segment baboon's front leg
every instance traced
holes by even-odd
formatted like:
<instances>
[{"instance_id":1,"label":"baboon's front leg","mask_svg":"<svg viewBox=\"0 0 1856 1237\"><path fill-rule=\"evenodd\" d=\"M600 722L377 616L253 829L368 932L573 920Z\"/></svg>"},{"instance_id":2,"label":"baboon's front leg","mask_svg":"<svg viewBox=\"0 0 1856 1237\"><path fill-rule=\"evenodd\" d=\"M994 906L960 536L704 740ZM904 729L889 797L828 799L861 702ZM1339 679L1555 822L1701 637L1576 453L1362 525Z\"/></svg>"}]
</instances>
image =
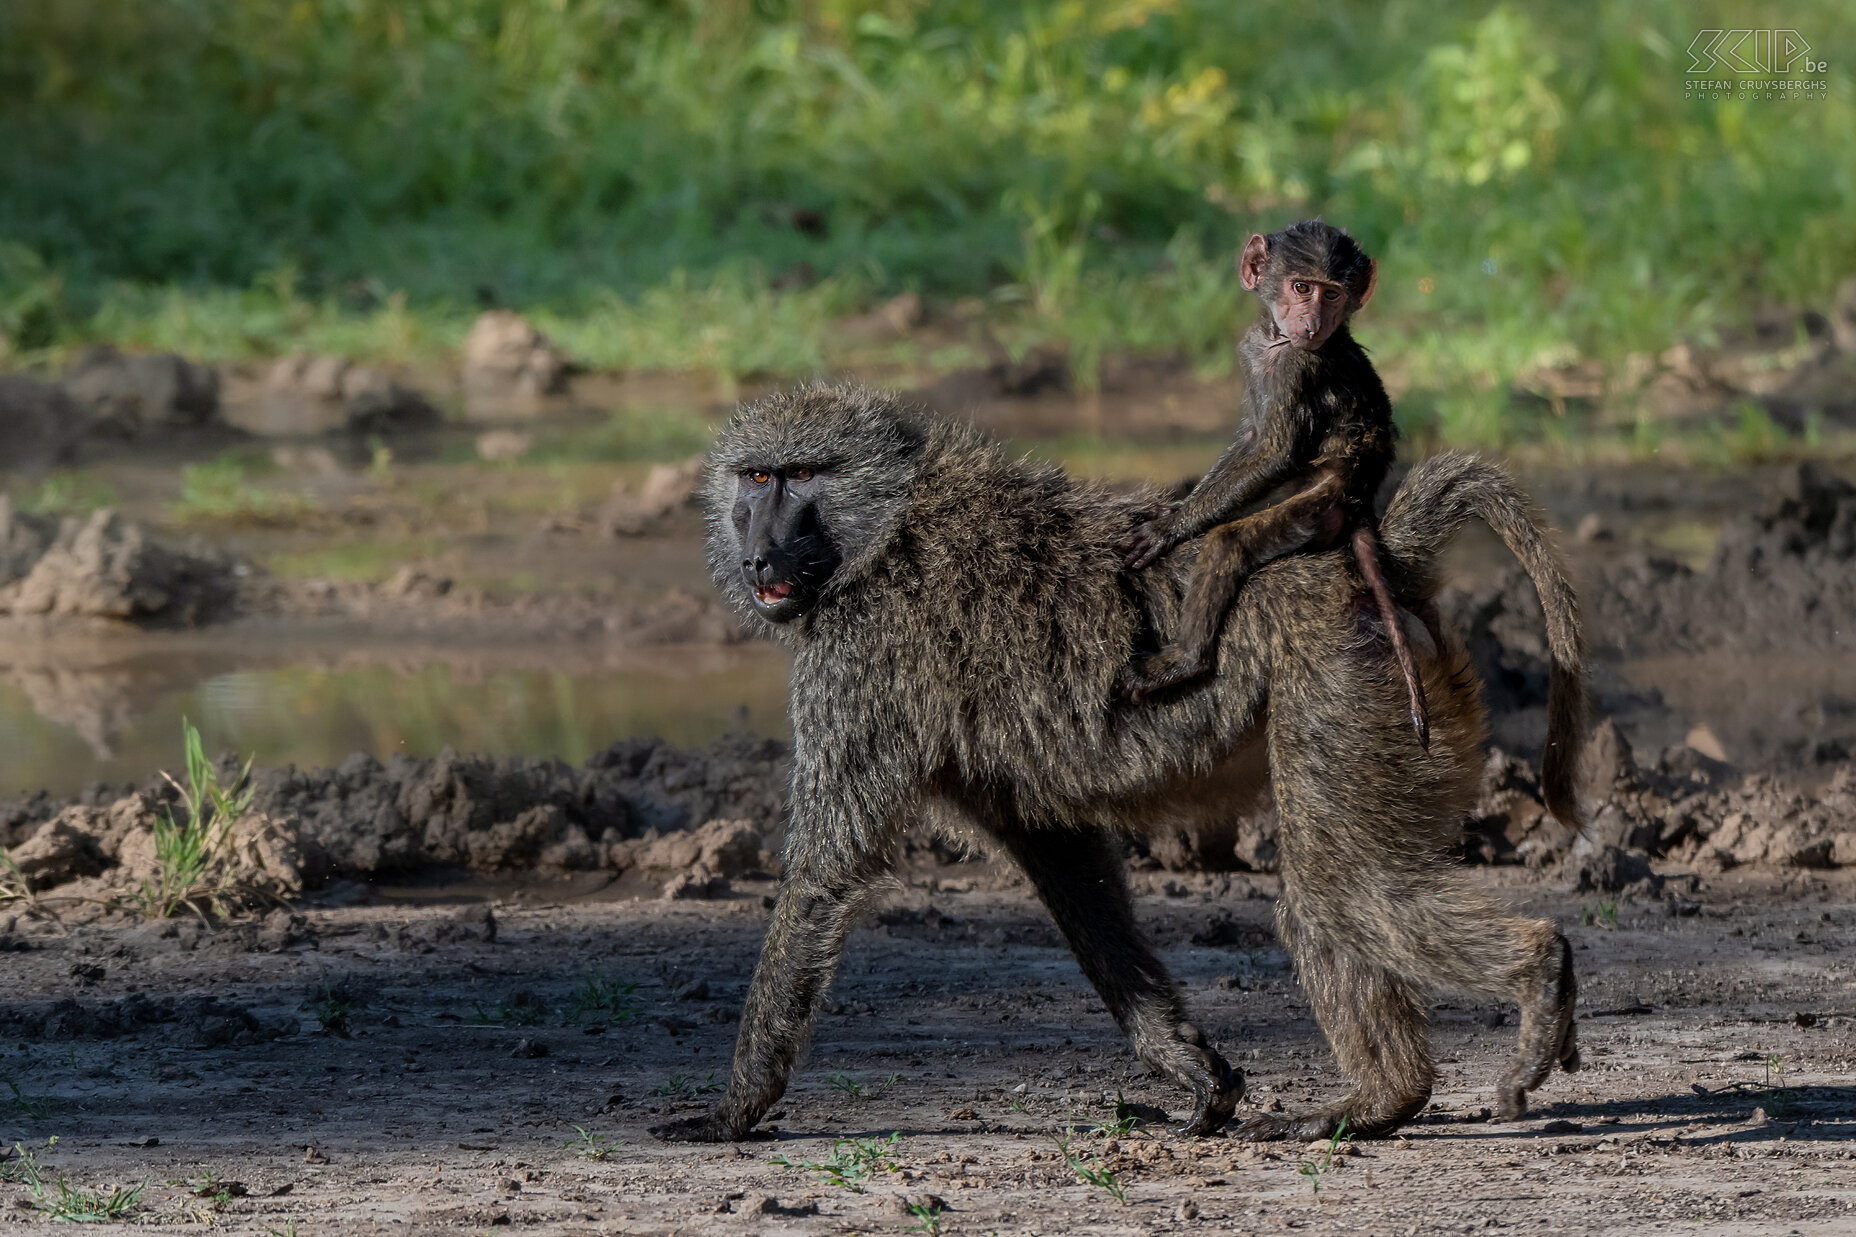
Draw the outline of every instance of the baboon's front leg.
<instances>
[{"instance_id":1,"label":"baboon's front leg","mask_svg":"<svg viewBox=\"0 0 1856 1237\"><path fill-rule=\"evenodd\" d=\"M1104 833L1060 828L1029 829L1003 812L983 815L1033 883L1084 971L1144 1062L1189 1090L1195 1099L1195 1111L1179 1132L1194 1135L1211 1134L1223 1126L1244 1094L1244 1074L1227 1063L1190 1020L1175 983L1138 929L1121 859Z\"/></svg>"},{"instance_id":2,"label":"baboon's front leg","mask_svg":"<svg viewBox=\"0 0 1856 1237\"><path fill-rule=\"evenodd\" d=\"M789 875L778 896L767 936L745 1002L730 1081L721 1102L709 1113L656 1127L650 1132L666 1141L740 1141L783 1094L806 1043L814 1009L830 982L854 916L850 896Z\"/></svg>"}]
</instances>

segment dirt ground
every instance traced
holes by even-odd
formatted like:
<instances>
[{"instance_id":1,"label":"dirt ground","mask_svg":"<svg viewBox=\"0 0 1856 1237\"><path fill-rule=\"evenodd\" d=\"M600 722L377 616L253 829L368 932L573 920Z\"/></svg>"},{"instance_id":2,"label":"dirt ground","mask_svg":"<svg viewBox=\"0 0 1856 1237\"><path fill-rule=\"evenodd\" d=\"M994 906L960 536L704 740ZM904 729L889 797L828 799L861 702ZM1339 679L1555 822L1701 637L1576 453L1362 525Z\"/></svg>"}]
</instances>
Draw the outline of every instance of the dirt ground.
<instances>
[{"instance_id":1,"label":"dirt ground","mask_svg":"<svg viewBox=\"0 0 1856 1237\"><path fill-rule=\"evenodd\" d=\"M713 1148L656 1144L646 1126L704 1104L723 1079L772 884L743 881L726 901L670 902L568 883L385 889L376 903L279 913L261 934L201 932L194 923L15 933L0 983L4 1084L14 1089L0 1132L36 1156L42 1178L93 1191L146 1183L135 1223L208 1223L231 1234L484 1232L830 1234L929 1231L907 1206L935 1207L944 1233L1370 1232L1841 1233L1856 1231L1856 992L1846 954L1856 939L1856 883L1845 873L1718 877L1702 885L1693 915L1627 899L1611 914L1508 869L1481 870L1526 911L1554 915L1576 942L1585 1071L1551 1078L1522 1123L1490 1121L1492 1083L1514 1041L1513 1012L1437 1003L1432 1020L1443 1072L1432 1108L1400 1138L1338 1150L1177 1138L1158 1123L1107 1136L1086 1132L1116 1120L1115 1099L1183 1114L1183 1098L1140 1067L1037 906L1009 873L968 862L919 871L853 939L802 1072L760 1141ZM1299 1108L1335 1097L1340 1084L1270 930L1270 876L1140 873L1142 913L1213 1040L1249 1073L1249 1106ZM895 1135L870 1179L841 1186L802 1166ZM22 1231L48 1221L29 1186L0 1184L0 1225ZM1112 1174L1126 1202L1065 1166L1056 1137L1068 1126L1082 1166Z\"/></svg>"}]
</instances>

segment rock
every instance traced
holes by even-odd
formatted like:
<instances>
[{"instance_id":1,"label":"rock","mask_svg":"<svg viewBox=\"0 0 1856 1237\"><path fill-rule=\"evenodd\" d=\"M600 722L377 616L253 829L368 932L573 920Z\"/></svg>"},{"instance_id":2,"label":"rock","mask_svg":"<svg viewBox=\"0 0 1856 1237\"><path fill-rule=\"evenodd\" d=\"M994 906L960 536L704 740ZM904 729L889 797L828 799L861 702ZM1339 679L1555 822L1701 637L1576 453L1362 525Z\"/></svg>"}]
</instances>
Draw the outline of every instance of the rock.
<instances>
[{"instance_id":1,"label":"rock","mask_svg":"<svg viewBox=\"0 0 1856 1237\"><path fill-rule=\"evenodd\" d=\"M21 876L34 892L41 892L83 877L96 876L104 871L109 862L101 852L96 836L62 819L56 819L41 826L29 840L11 850L11 856Z\"/></svg>"},{"instance_id":2,"label":"rock","mask_svg":"<svg viewBox=\"0 0 1856 1237\"><path fill-rule=\"evenodd\" d=\"M519 431L503 429L488 431L478 436L475 445L479 458L488 462L498 462L518 459L534 445L534 435Z\"/></svg>"},{"instance_id":3,"label":"rock","mask_svg":"<svg viewBox=\"0 0 1856 1237\"><path fill-rule=\"evenodd\" d=\"M665 900L698 900L719 897L729 893L731 886L727 878L702 869L691 872L680 873L672 877L662 888L661 895Z\"/></svg>"},{"instance_id":4,"label":"rock","mask_svg":"<svg viewBox=\"0 0 1856 1237\"><path fill-rule=\"evenodd\" d=\"M1654 875L1647 857L1607 844L1585 858L1573 857L1578 865L1574 892L1619 892L1639 881L1651 879Z\"/></svg>"},{"instance_id":5,"label":"rock","mask_svg":"<svg viewBox=\"0 0 1856 1237\"><path fill-rule=\"evenodd\" d=\"M229 608L237 593L235 566L225 557L170 549L147 539L141 527L106 507L82 520L68 517L51 545L9 596L0 592L0 606L16 613L86 616L137 621L160 619L165 625L192 626Z\"/></svg>"},{"instance_id":6,"label":"rock","mask_svg":"<svg viewBox=\"0 0 1856 1237\"><path fill-rule=\"evenodd\" d=\"M758 866L762 838L749 821L717 819L707 822L697 829L668 835L651 842L636 854L633 863L642 868L678 871L699 868L723 877L734 877Z\"/></svg>"},{"instance_id":7,"label":"rock","mask_svg":"<svg viewBox=\"0 0 1856 1237\"><path fill-rule=\"evenodd\" d=\"M1596 512L1589 512L1581 519L1575 531L1575 540L1582 544L1613 540L1613 534Z\"/></svg>"},{"instance_id":8,"label":"rock","mask_svg":"<svg viewBox=\"0 0 1856 1237\"><path fill-rule=\"evenodd\" d=\"M1838 349L1846 353L1856 353L1856 275L1842 281L1836 290L1830 322L1834 340Z\"/></svg>"},{"instance_id":9,"label":"rock","mask_svg":"<svg viewBox=\"0 0 1856 1237\"><path fill-rule=\"evenodd\" d=\"M220 408L218 372L211 366L194 364L175 354L127 355L107 346L87 348L63 378L63 387L73 400L90 414L97 429L133 438L179 427L203 425L217 420Z\"/></svg>"},{"instance_id":10,"label":"rock","mask_svg":"<svg viewBox=\"0 0 1856 1237\"><path fill-rule=\"evenodd\" d=\"M653 467L638 493L633 495L623 480L615 482L609 497L595 516L595 528L606 536L634 536L643 534L657 521L698 498L705 457L697 456L676 465L660 464Z\"/></svg>"},{"instance_id":11,"label":"rock","mask_svg":"<svg viewBox=\"0 0 1856 1237\"><path fill-rule=\"evenodd\" d=\"M10 495L0 492L0 587L26 577L56 538L60 524L58 518L15 511Z\"/></svg>"},{"instance_id":12,"label":"rock","mask_svg":"<svg viewBox=\"0 0 1856 1237\"><path fill-rule=\"evenodd\" d=\"M54 385L15 375L0 376L0 456L11 470L38 471L69 461L91 426L91 417L64 390Z\"/></svg>"},{"instance_id":13,"label":"rock","mask_svg":"<svg viewBox=\"0 0 1856 1237\"><path fill-rule=\"evenodd\" d=\"M230 419L249 432L270 437L305 437L337 432L377 434L438 423L442 414L418 392L402 385L381 369L352 363L342 357L293 354L275 361L255 402L236 411Z\"/></svg>"},{"instance_id":14,"label":"rock","mask_svg":"<svg viewBox=\"0 0 1856 1237\"><path fill-rule=\"evenodd\" d=\"M533 414L539 410L544 397L563 391L569 368L566 356L524 318L510 310L492 310L479 315L464 344L463 373L466 415L476 418Z\"/></svg>"}]
</instances>

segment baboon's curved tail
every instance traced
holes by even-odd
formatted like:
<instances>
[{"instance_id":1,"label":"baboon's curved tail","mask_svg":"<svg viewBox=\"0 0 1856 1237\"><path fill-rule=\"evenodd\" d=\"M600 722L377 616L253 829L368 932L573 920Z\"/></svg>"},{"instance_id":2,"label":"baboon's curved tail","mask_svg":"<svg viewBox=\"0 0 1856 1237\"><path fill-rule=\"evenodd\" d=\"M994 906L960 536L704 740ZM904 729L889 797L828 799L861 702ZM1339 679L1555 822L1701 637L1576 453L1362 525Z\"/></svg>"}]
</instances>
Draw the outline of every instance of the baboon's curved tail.
<instances>
[{"instance_id":1,"label":"baboon's curved tail","mask_svg":"<svg viewBox=\"0 0 1856 1237\"><path fill-rule=\"evenodd\" d=\"M1394 496L1380 525L1382 547L1399 575L1397 591L1404 600L1428 601L1440 587L1435 570L1441 555L1470 517L1478 517L1499 535L1533 581L1544 613L1550 663L1547 740L1542 767L1542 789L1547 808L1563 823L1581 830L1585 827L1576 791L1586 709L1584 652L1578 602L1548 538L1524 493L1502 467L1475 456L1448 451L1414 466Z\"/></svg>"}]
</instances>

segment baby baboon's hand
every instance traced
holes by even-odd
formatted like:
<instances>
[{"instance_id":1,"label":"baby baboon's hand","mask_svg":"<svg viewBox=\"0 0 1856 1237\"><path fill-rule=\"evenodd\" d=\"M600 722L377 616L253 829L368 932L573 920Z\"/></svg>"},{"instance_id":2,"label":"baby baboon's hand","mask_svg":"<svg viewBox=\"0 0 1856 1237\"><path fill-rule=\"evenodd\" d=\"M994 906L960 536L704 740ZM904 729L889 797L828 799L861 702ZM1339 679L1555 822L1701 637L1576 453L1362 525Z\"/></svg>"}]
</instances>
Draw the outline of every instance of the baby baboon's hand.
<instances>
[{"instance_id":1,"label":"baby baboon's hand","mask_svg":"<svg viewBox=\"0 0 1856 1237\"><path fill-rule=\"evenodd\" d=\"M1167 508L1140 523L1123 538L1118 546L1126 556L1126 564L1130 569L1141 570L1178 544L1179 539L1172 529L1171 521L1175 508Z\"/></svg>"}]
</instances>

